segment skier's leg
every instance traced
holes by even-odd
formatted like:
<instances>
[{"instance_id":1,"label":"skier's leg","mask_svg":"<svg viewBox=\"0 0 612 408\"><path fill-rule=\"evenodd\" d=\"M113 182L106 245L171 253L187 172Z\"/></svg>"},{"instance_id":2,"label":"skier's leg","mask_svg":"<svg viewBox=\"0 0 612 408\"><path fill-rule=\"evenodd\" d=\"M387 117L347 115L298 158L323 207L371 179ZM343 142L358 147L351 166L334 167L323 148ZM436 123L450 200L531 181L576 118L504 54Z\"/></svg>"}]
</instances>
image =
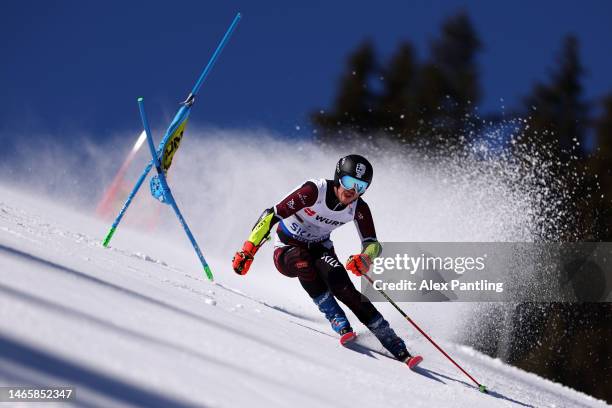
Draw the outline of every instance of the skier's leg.
<instances>
[{"instance_id":1,"label":"skier's leg","mask_svg":"<svg viewBox=\"0 0 612 408\"><path fill-rule=\"evenodd\" d=\"M385 348L394 355L394 357L403 362L412 356L408 352L404 342L394 331L380 313L379 313L366 325L370 330L378 339Z\"/></svg>"},{"instance_id":2,"label":"skier's leg","mask_svg":"<svg viewBox=\"0 0 612 408\"><path fill-rule=\"evenodd\" d=\"M286 276L293 278L297 277L304 288L313 299L328 290L326 284L318 275L312 264L311 256L306 248L291 246L284 247L276 248L274 252L274 262L276 267L279 272Z\"/></svg>"},{"instance_id":3,"label":"skier's leg","mask_svg":"<svg viewBox=\"0 0 612 408\"><path fill-rule=\"evenodd\" d=\"M274 260L276 268L285 276L298 278L302 286L312 299L319 309L326 317L335 331L342 334L352 330L344 312L338 304L328 287L315 268L310 251L306 248L287 246L288 247L277 248L274 253Z\"/></svg>"},{"instance_id":4,"label":"skier's leg","mask_svg":"<svg viewBox=\"0 0 612 408\"><path fill-rule=\"evenodd\" d=\"M394 331L387 322L370 301L357 290L350 279L346 270L337 257L333 249L324 252L317 261L317 266L322 276L327 282L329 287L333 294L353 312L364 325L376 336L383 346L399 360L404 361L410 356L403 341Z\"/></svg>"},{"instance_id":5,"label":"skier's leg","mask_svg":"<svg viewBox=\"0 0 612 408\"><path fill-rule=\"evenodd\" d=\"M366 325L380 314L368 299L363 296L354 286L341 262L338 259L333 248L331 249L322 251L316 261L316 267L327 284L329 288L336 298L349 307L361 322Z\"/></svg>"}]
</instances>

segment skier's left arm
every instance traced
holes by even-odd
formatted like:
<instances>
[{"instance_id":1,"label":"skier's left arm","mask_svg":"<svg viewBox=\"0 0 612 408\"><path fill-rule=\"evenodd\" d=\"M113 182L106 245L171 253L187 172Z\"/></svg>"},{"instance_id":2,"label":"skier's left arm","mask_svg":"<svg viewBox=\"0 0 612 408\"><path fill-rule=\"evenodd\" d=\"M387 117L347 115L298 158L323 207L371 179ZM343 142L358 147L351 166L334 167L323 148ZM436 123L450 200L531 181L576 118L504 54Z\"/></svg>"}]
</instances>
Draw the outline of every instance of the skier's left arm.
<instances>
[{"instance_id":1,"label":"skier's left arm","mask_svg":"<svg viewBox=\"0 0 612 408\"><path fill-rule=\"evenodd\" d=\"M356 226L362 245L362 250L360 254L350 256L346 264L346 268L358 276L367 273L374 259L379 256L382 251L382 247L377 239L373 219L368 205L360 197L357 204L354 222Z\"/></svg>"}]
</instances>

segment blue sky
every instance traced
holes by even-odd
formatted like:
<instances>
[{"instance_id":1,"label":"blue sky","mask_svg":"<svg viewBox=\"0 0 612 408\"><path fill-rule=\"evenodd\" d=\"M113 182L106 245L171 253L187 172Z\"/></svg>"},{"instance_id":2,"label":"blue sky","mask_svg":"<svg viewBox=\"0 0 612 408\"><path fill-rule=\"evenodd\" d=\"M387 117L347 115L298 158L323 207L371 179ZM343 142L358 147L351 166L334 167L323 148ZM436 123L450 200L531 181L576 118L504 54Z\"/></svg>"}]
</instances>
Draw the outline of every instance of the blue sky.
<instances>
[{"instance_id":1,"label":"blue sky","mask_svg":"<svg viewBox=\"0 0 612 408\"><path fill-rule=\"evenodd\" d=\"M553 67L563 36L572 32L578 36L587 76L584 83L587 97L597 98L612 91L612 24L612 1L559 2L547 1L396 1L283 2L279 1L188 1L174 2L144 1L23 1L0 2L0 47L3 57L0 66L0 134L16 131L43 132L62 138L85 132L104 139L114 132L140 128L136 97L145 97L154 126L165 126L186 95L237 11L244 15L241 23L202 90L191 119L196 124L238 127L267 127L289 136L304 135L309 112L332 103L337 80L343 71L347 54L366 38L372 39L381 58L388 58L400 41L409 40L415 44L420 58L427 57L428 42L437 36L441 21L460 10L466 10L485 44L479 60L483 90L482 111L497 111L515 106L536 81L545 79Z\"/></svg>"}]
</instances>

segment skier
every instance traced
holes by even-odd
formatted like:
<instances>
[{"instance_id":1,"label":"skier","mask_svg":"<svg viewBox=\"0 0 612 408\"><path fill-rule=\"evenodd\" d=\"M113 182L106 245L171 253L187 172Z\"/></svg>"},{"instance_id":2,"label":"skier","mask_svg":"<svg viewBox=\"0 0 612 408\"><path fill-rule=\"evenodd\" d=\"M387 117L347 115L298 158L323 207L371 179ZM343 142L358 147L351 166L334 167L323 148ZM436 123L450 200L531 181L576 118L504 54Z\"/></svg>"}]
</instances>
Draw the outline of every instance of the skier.
<instances>
[{"instance_id":1,"label":"skier","mask_svg":"<svg viewBox=\"0 0 612 408\"><path fill-rule=\"evenodd\" d=\"M411 356L404 343L374 306L355 288L348 275L347 269L358 276L367 273L374 259L381 254L382 246L377 240L373 221L369 207L361 197L370 185L373 177L373 169L369 161L360 155L353 154L341 158L337 163L333 180L320 179L307 181L273 207L265 210L256 223L250 235L233 259L233 270L242 276L247 273L259 248L267 239L273 227L278 224L274 232L275 239L274 262L279 272L288 277L297 278L302 286L330 323L333 330L340 335L342 345L356 337L346 315L335 299L345 304L395 358L410 365ZM338 259L329 235L333 230L353 220L362 242L362 252L349 257L345 268Z\"/></svg>"}]
</instances>

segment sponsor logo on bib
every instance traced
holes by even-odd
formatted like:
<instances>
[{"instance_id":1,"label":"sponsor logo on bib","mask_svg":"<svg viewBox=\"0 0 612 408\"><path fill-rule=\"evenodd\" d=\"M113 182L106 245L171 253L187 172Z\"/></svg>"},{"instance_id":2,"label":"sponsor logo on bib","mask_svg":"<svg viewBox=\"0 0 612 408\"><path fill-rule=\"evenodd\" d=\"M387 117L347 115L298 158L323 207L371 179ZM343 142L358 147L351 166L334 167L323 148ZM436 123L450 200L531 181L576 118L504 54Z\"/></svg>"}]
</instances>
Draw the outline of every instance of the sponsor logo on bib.
<instances>
[{"instance_id":1,"label":"sponsor logo on bib","mask_svg":"<svg viewBox=\"0 0 612 408\"><path fill-rule=\"evenodd\" d=\"M345 224L342 222L334 220L324 217L318 215L314 218L318 221L326 224L335 226Z\"/></svg>"}]
</instances>

